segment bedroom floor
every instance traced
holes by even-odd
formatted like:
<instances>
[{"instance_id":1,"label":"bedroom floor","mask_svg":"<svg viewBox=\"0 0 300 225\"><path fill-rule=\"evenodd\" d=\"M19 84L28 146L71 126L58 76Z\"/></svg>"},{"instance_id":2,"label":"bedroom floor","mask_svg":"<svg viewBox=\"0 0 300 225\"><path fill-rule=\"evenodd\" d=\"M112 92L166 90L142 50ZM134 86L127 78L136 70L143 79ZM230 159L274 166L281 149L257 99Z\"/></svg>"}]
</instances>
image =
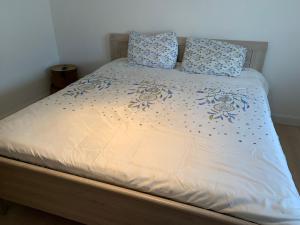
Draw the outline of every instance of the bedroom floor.
<instances>
[{"instance_id":1,"label":"bedroom floor","mask_svg":"<svg viewBox=\"0 0 300 225\"><path fill-rule=\"evenodd\" d=\"M74 222L55 216L36 210L29 208L13 204L10 207L6 215L0 215L0 224L3 225L81 225L78 223ZM283 125L276 124L276 128L278 133L280 137L281 143L286 155L289 165L290 169L292 173L296 184L300 191L300 163L299 165L300 157L300 127L294 127Z\"/></svg>"}]
</instances>

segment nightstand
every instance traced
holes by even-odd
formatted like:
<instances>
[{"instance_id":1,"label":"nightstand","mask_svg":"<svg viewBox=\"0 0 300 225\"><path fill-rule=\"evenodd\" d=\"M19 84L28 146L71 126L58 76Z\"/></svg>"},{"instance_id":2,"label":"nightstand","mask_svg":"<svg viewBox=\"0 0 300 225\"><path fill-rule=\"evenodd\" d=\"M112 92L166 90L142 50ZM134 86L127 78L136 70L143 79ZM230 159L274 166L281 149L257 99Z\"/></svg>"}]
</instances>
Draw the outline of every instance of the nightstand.
<instances>
[{"instance_id":1,"label":"nightstand","mask_svg":"<svg viewBox=\"0 0 300 225\"><path fill-rule=\"evenodd\" d=\"M77 66L70 64L63 64L61 65L57 65L53 66L50 68L51 76L51 94L52 94L64 88L74 82L78 80Z\"/></svg>"}]
</instances>

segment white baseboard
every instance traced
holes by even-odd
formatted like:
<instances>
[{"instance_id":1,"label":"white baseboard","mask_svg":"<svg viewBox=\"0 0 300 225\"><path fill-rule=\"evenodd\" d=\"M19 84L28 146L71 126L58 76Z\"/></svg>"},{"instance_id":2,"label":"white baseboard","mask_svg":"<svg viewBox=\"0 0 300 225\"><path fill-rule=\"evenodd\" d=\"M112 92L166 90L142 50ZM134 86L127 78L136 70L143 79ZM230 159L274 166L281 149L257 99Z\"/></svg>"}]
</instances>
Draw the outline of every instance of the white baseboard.
<instances>
[{"instance_id":1,"label":"white baseboard","mask_svg":"<svg viewBox=\"0 0 300 225\"><path fill-rule=\"evenodd\" d=\"M9 108L5 113L1 114L0 115L0 120L28 106L48 96L49 96L50 92L48 89L43 89L36 93L35 92L35 96L26 97L19 102L23 102L16 105L12 108Z\"/></svg>"},{"instance_id":2,"label":"white baseboard","mask_svg":"<svg viewBox=\"0 0 300 225\"><path fill-rule=\"evenodd\" d=\"M28 98L23 100L23 103L21 107L20 106L15 108L16 109L11 109L4 115L0 115L0 119L1 119L33 103L49 95L49 90L41 90L33 99L32 97L28 99ZM300 117L296 117L287 115L288 116L276 114L272 114L272 118L273 122L277 123L282 124L293 126L300 126Z\"/></svg>"},{"instance_id":3,"label":"white baseboard","mask_svg":"<svg viewBox=\"0 0 300 225\"><path fill-rule=\"evenodd\" d=\"M300 126L300 117L296 117L287 115L287 116L277 114L273 114L272 117L273 121L276 123L288 125L293 126Z\"/></svg>"}]
</instances>

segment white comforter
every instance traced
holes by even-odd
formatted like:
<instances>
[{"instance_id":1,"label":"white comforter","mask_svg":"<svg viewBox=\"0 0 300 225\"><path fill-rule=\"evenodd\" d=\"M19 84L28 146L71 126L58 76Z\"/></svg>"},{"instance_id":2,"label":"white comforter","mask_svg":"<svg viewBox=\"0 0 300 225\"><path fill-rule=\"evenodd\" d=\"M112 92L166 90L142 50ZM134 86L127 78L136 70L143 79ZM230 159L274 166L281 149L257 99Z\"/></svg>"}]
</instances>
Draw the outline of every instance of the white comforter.
<instances>
[{"instance_id":1,"label":"white comforter","mask_svg":"<svg viewBox=\"0 0 300 225\"><path fill-rule=\"evenodd\" d=\"M5 119L0 122L0 154L5 156L98 180L161 196L262 224L300 224L300 200L271 120L264 81L263 77L258 72L248 69L238 78L186 74L177 70L164 70L129 66L125 58L106 65L92 74L56 94L44 99Z\"/></svg>"}]
</instances>

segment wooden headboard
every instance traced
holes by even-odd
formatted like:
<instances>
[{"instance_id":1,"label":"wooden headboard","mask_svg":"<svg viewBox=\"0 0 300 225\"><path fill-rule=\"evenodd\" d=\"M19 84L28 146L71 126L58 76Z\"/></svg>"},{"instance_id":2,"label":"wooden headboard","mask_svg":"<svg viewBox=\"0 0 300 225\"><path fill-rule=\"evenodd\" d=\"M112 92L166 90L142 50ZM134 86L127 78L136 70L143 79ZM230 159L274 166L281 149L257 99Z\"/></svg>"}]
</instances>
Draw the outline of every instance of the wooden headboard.
<instances>
[{"instance_id":1,"label":"wooden headboard","mask_svg":"<svg viewBox=\"0 0 300 225\"><path fill-rule=\"evenodd\" d=\"M229 40L220 40L225 41L231 43L240 45L245 47L248 49L247 56L245 64L245 67L252 68L262 72L263 67L268 46L268 42L245 41ZM110 43L111 59L113 60L119 58L127 57L128 44L129 38L129 33L114 33L110 35ZM186 38L184 37L178 37L179 51L178 58L177 62L182 62L184 52L185 48Z\"/></svg>"}]
</instances>

